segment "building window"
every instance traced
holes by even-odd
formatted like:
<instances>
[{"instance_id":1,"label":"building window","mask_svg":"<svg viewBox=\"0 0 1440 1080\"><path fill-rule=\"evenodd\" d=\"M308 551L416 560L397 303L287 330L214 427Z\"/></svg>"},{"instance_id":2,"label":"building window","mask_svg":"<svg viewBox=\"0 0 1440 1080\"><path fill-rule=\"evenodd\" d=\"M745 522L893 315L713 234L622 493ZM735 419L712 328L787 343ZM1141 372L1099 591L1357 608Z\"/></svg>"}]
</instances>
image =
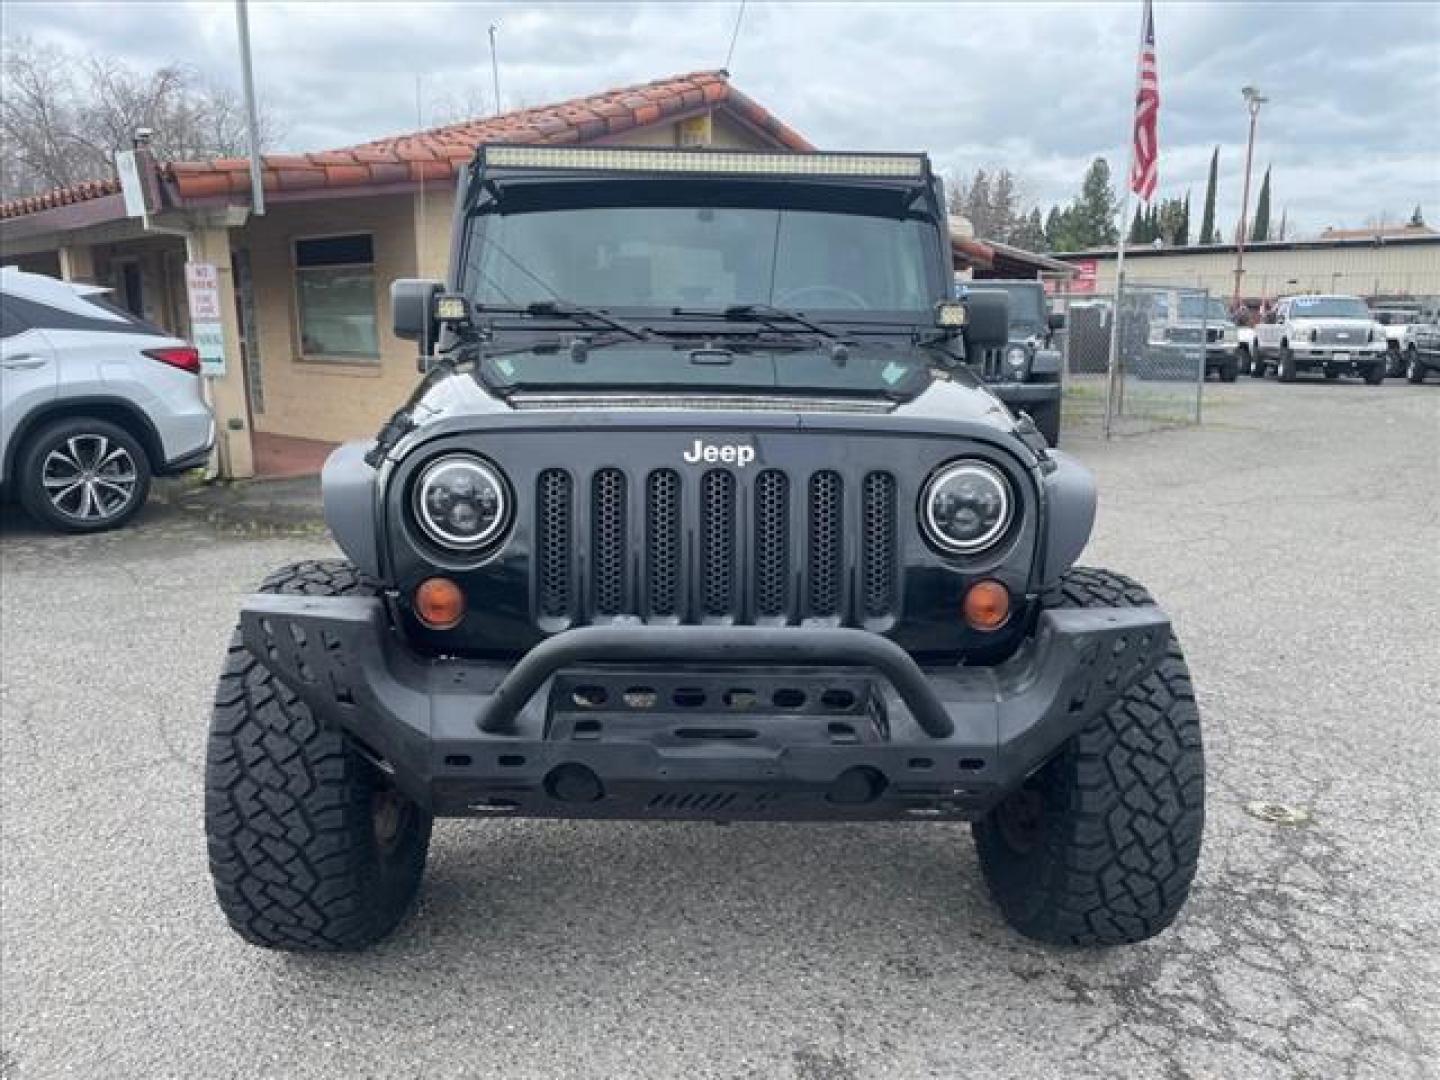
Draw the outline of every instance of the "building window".
<instances>
[{"instance_id":1,"label":"building window","mask_svg":"<svg viewBox=\"0 0 1440 1080\"><path fill-rule=\"evenodd\" d=\"M379 355L377 332L372 238L368 233L297 240L295 244L295 274L298 317L302 357L307 360L350 362L378 362Z\"/></svg>"}]
</instances>

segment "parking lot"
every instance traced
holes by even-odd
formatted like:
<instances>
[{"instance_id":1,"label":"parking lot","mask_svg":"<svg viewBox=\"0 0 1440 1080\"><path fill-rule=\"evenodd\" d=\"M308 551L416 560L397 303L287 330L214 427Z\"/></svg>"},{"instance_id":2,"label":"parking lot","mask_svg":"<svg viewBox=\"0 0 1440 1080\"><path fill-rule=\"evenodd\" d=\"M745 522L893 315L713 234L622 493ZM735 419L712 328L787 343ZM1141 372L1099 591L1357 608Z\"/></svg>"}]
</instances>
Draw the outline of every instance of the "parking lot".
<instances>
[{"instance_id":1,"label":"parking lot","mask_svg":"<svg viewBox=\"0 0 1440 1080\"><path fill-rule=\"evenodd\" d=\"M419 907L392 940L366 955L313 958L259 952L230 934L212 900L201 827L201 773L208 695L239 599L275 564L334 552L323 533L286 514L214 517L212 500L172 489L128 531L89 538L57 538L11 518L2 533L3 939L3 1076L8 1077L791 1077L808 1080L890 1077L1420 1077L1440 1074L1440 492L1440 387L1246 381L1206 387L1205 427L1070 446L1098 472L1102 498L1098 534L1086 558L1145 581L1176 619L1200 695L1210 767L1207 841L1194 897L1177 928L1144 945L1104 954L1048 951L1008 933L986 898L966 827L928 824L840 826L439 822ZM1301 820L1281 825L1249 812L1257 802L1284 804Z\"/></svg>"}]
</instances>

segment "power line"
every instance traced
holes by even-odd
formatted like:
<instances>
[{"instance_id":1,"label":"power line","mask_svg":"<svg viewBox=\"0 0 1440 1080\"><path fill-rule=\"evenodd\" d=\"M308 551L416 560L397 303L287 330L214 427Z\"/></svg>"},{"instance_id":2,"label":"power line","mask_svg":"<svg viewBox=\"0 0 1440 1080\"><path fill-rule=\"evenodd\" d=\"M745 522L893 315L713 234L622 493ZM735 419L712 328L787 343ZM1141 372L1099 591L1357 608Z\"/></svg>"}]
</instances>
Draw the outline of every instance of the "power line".
<instances>
[{"instance_id":1,"label":"power line","mask_svg":"<svg viewBox=\"0 0 1440 1080\"><path fill-rule=\"evenodd\" d=\"M729 71L741 26L746 5L746 0L741 0L737 14L725 60L722 66L727 72Z\"/></svg>"}]
</instances>

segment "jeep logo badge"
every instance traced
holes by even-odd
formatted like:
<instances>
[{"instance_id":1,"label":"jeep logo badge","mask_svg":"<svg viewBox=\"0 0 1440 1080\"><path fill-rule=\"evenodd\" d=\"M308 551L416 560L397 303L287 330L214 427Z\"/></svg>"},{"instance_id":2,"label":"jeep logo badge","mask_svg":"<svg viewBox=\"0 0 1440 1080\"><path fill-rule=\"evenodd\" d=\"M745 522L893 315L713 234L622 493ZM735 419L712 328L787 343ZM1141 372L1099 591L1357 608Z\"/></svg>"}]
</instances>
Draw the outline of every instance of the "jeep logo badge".
<instances>
[{"instance_id":1,"label":"jeep logo badge","mask_svg":"<svg viewBox=\"0 0 1440 1080\"><path fill-rule=\"evenodd\" d=\"M689 464L710 463L732 464L742 469L755 459L756 451L752 445L744 444L708 444L697 438L692 447L682 453L682 459Z\"/></svg>"}]
</instances>

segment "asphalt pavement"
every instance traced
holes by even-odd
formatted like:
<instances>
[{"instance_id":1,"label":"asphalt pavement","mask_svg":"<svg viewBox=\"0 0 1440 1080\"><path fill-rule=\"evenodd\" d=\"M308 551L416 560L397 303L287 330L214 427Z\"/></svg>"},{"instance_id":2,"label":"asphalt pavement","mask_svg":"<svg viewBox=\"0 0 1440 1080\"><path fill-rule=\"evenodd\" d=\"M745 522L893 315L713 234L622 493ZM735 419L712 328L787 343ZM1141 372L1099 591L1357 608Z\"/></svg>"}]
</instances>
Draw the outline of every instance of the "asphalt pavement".
<instances>
[{"instance_id":1,"label":"asphalt pavement","mask_svg":"<svg viewBox=\"0 0 1440 1080\"><path fill-rule=\"evenodd\" d=\"M86 539L49 536L12 517L0 534L0 1075L17 1080L63 1077L883 1078L1027 1077L1406 1078L1440 1075L1440 385L1242 382L1207 388L1205 427L1071 446L1097 471L1103 496L1097 534L1085 560L1141 578L1173 615L1194 671L1209 754L1209 818L1202 866L1190 904L1176 928L1143 945L1101 953L1052 951L1012 935L985 896L967 827L921 823L853 826L440 822L418 907L394 938L362 956L296 957L253 949L229 932L212 900L201 822L201 768L209 695L238 601L274 565L334 551L303 510L255 485L229 497L171 487L130 530Z\"/></svg>"}]
</instances>

